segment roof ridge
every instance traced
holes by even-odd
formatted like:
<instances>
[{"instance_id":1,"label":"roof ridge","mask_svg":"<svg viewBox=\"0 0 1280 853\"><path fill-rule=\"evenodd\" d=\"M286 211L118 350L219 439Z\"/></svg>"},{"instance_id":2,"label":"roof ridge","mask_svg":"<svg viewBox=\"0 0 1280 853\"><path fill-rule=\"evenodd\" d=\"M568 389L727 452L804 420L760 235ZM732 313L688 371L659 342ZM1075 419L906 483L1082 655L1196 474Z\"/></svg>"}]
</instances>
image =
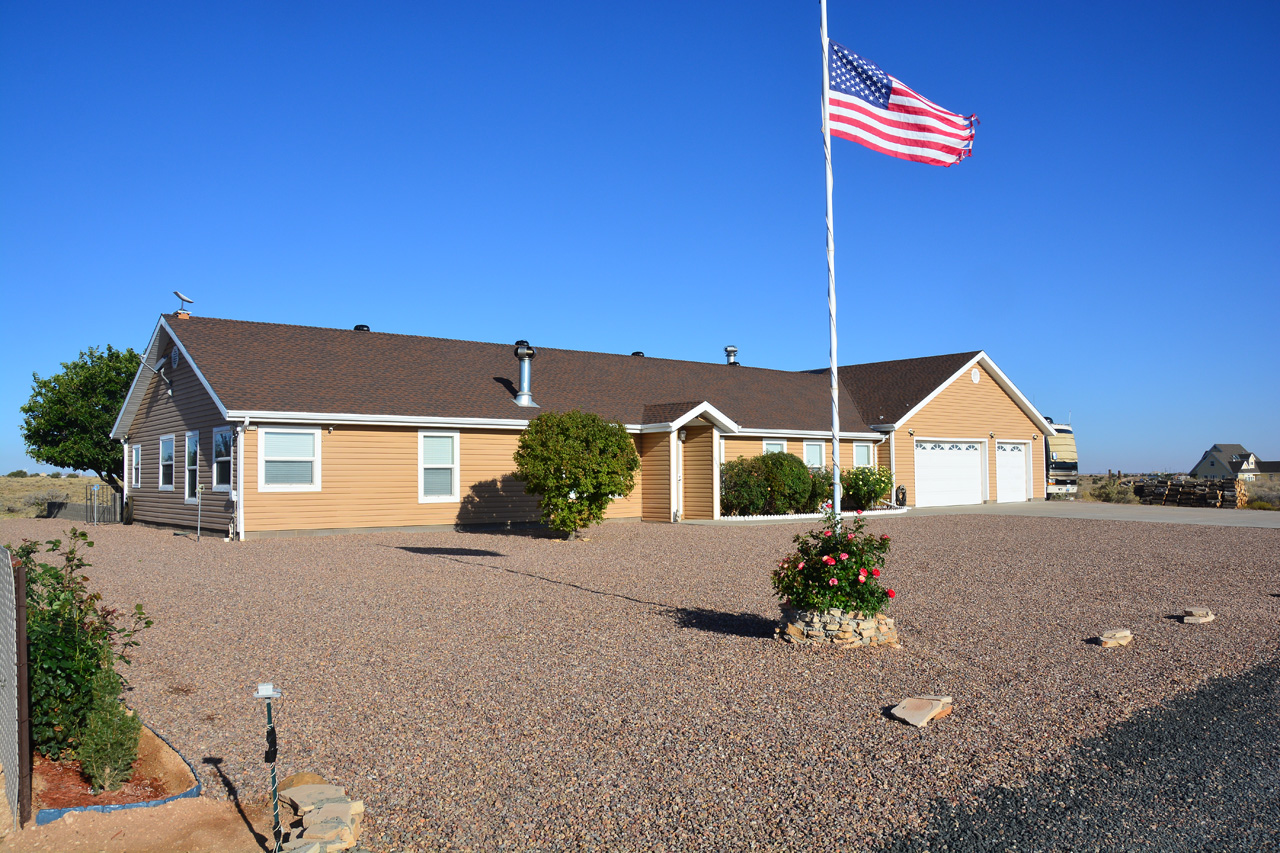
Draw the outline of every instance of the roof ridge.
<instances>
[{"instance_id":1,"label":"roof ridge","mask_svg":"<svg viewBox=\"0 0 1280 853\"><path fill-rule=\"evenodd\" d=\"M262 327L272 327L333 332L352 332L356 331L337 327L332 327L222 318L206 316L193 316L179 320L175 314L164 314L163 316L178 333L181 326L173 327L174 322L182 323L194 320L241 324ZM604 352L592 350L535 345L538 350L624 359L642 358L650 360L711 367L721 366L730 367L726 362L702 361L654 356L634 356L630 354ZM502 347L514 346L514 342L508 343L393 332L376 332L371 330L360 334L393 336L414 339ZM747 365L738 363L738 368L790 375L814 371L797 371Z\"/></svg>"}]
</instances>

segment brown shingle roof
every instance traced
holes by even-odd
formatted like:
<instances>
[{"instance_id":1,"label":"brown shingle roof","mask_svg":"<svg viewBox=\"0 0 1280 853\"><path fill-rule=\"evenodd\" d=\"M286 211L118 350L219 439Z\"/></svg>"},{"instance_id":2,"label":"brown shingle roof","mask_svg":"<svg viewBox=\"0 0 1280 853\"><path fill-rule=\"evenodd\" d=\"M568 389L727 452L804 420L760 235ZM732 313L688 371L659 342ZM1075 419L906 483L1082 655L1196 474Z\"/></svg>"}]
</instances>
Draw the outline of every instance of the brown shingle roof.
<instances>
[{"instance_id":1,"label":"brown shingle roof","mask_svg":"<svg viewBox=\"0 0 1280 853\"><path fill-rule=\"evenodd\" d=\"M844 366L838 368L839 378L846 391L856 400L864 422L871 425L896 423L921 401L982 351L960 353ZM829 369L810 371L816 374L827 374Z\"/></svg>"},{"instance_id":2,"label":"brown shingle roof","mask_svg":"<svg viewBox=\"0 0 1280 853\"><path fill-rule=\"evenodd\" d=\"M825 377L765 369L538 347L532 366L531 391L537 410L514 405L519 366L510 345L382 333L167 315L167 322L228 411L299 412L416 417L525 419L543 411L579 408L628 424L668 422L704 400L745 429L830 430L830 390ZM846 392L841 390L842 432L867 432Z\"/></svg>"}]
</instances>

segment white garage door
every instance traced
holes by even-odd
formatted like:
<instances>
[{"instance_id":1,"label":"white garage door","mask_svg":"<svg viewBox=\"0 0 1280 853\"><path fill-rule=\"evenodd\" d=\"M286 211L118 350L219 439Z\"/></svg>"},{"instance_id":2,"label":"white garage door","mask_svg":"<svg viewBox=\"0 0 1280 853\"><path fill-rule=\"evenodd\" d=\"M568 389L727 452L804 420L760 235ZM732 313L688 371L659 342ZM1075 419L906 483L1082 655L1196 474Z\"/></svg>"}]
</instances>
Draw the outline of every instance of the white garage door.
<instances>
[{"instance_id":1,"label":"white garage door","mask_svg":"<svg viewBox=\"0 0 1280 853\"><path fill-rule=\"evenodd\" d=\"M982 444L975 442L948 442L916 441L915 448L917 506L940 506L982 503Z\"/></svg>"},{"instance_id":2,"label":"white garage door","mask_svg":"<svg viewBox=\"0 0 1280 853\"><path fill-rule=\"evenodd\" d=\"M998 502L1027 501L1027 446L1021 443L996 443L996 483L997 493L996 498Z\"/></svg>"}]
</instances>

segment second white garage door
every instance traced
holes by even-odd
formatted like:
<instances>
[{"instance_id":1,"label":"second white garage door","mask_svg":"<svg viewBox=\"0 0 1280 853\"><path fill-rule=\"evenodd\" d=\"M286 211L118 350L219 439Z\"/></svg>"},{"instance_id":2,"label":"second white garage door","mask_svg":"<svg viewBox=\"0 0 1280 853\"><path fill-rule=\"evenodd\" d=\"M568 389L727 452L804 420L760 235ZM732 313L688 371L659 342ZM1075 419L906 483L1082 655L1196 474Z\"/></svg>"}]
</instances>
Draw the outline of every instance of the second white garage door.
<instances>
[{"instance_id":1,"label":"second white garage door","mask_svg":"<svg viewBox=\"0 0 1280 853\"><path fill-rule=\"evenodd\" d=\"M975 442L917 441L915 445L916 496L915 505L920 507L977 504L982 502L983 445Z\"/></svg>"},{"instance_id":2,"label":"second white garage door","mask_svg":"<svg viewBox=\"0 0 1280 853\"><path fill-rule=\"evenodd\" d=\"M996 501L1002 502L1027 501L1027 475L1028 457L1027 446L1022 443L997 443L996 448Z\"/></svg>"}]
</instances>

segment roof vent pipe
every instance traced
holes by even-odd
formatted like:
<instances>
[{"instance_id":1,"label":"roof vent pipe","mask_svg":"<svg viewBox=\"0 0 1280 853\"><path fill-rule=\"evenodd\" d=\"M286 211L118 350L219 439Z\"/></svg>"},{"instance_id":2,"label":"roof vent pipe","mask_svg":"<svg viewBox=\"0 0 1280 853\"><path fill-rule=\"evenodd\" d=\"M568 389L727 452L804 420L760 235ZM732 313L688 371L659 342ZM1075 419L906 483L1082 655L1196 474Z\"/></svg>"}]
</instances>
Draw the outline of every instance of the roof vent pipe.
<instances>
[{"instance_id":1,"label":"roof vent pipe","mask_svg":"<svg viewBox=\"0 0 1280 853\"><path fill-rule=\"evenodd\" d=\"M736 358L736 355L738 351L737 347L733 345L729 345L724 348L727 360L727 364L731 365L740 366Z\"/></svg>"},{"instance_id":2,"label":"roof vent pipe","mask_svg":"<svg viewBox=\"0 0 1280 853\"><path fill-rule=\"evenodd\" d=\"M538 407L531 397L530 384L531 361L536 355L536 349L530 346L527 340L518 340L514 353L520 363L519 372L519 390L515 399L516 404L523 407Z\"/></svg>"}]
</instances>

